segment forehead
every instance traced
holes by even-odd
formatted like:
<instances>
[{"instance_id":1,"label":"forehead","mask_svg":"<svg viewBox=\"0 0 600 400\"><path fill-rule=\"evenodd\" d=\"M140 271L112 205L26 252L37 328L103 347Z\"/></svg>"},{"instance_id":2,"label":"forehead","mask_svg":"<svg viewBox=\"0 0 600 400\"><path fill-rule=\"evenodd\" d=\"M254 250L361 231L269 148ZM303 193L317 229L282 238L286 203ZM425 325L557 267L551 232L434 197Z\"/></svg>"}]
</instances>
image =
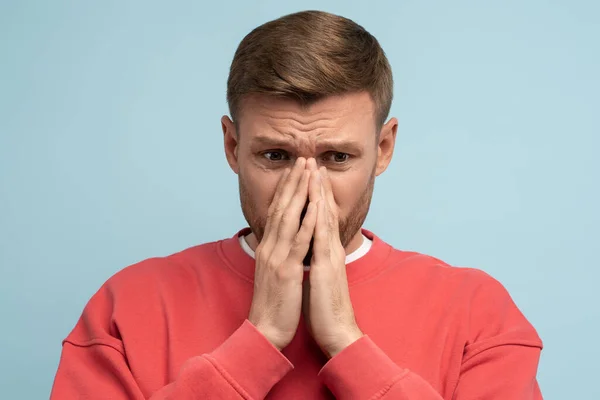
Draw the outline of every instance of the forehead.
<instances>
[{"instance_id":1,"label":"forehead","mask_svg":"<svg viewBox=\"0 0 600 400\"><path fill-rule=\"evenodd\" d=\"M248 96L241 101L238 126L244 136L248 137L270 135L282 135L292 139L316 139L322 137L329 137L351 136L355 139L359 136L370 136L375 134L376 125L375 118L375 105L370 95L365 92L361 92L328 97L308 105L304 105L292 99L263 95L254 95Z\"/></svg>"}]
</instances>

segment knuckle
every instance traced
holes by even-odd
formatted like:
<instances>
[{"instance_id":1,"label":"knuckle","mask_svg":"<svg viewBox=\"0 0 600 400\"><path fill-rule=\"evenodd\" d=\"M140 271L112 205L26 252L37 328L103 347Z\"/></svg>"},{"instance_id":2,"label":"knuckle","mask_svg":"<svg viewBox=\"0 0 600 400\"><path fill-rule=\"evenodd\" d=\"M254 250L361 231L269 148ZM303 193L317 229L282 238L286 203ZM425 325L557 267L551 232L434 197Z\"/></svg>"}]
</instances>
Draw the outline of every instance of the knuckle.
<instances>
[{"instance_id":1,"label":"knuckle","mask_svg":"<svg viewBox=\"0 0 600 400\"><path fill-rule=\"evenodd\" d=\"M297 248L301 247L304 243L304 242L303 238L301 234L303 232L299 232L294 238L292 242L292 248Z\"/></svg>"},{"instance_id":2,"label":"knuckle","mask_svg":"<svg viewBox=\"0 0 600 400\"><path fill-rule=\"evenodd\" d=\"M289 210L287 211L282 213L281 216L281 222L284 224L288 224L293 222L294 220L294 215Z\"/></svg>"},{"instance_id":3,"label":"knuckle","mask_svg":"<svg viewBox=\"0 0 600 400\"><path fill-rule=\"evenodd\" d=\"M255 256L257 260L262 257L264 250L264 246L263 244L259 244L256 248L255 252Z\"/></svg>"},{"instance_id":4,"label":"knuckle","mask_svg":"<svg viewBox=\"0 0 600 400\"><path fill-rule=\"evenodd\" d=\"M262 256L265 252L265 244L263 239L257 246L255 250L255 255L257 258Z\"/></svg>"},{"instance_id":5,"label":"knuckle","mask_svg":"<svg viewBox=\"0 0 600 400\"><path fill-rule=\"evenodd\" d=\"M330 218L328 221L328 227L332 230L338 229L337 228L337 220L333 218Z\"/></svg>"},{"instance_id":6,"label":"knuckle","mask_svg":"<svg viewBox=\"0 0 600 400\"><path fill-rule=\"evenodd\" d=\"M270 257L264 264L266 268L270 271L277 271L279 266L279 263L272 257Z\"/></svg>"},{"instance_id":7,"label":"knuckle","mask_svg":"<svg viewBox=\"0 0 600 400\"><path fill-rule=\"evenodd\" d=\"M268 265L268 258L264 253L263 251L259 251L258 248L255 254L256 260L256 267Z\"/></svg>"},{"instance_id":8,"label":"knuckle","mask_svg":"<svg viewBox=\"0 0 600 400\"><path fill-rule=\"evenodd\" d=\"M276 280L283 283L284 282L289 282L295 279L295 273L294 268L279 268L273 272ZM282 286L280 284L279 287L282 290L284 290Z\"/></svg>"},{"instance_id":9,"label":"knuckle","mask_svg":"<svg viewBox=\"0 0 600 400\"><path fill-rule=\"evenodd\" d=\"M339 217L339 211L335 209L332 209L331 214L334 220L337 220Z\"/></svg>"},{"instance_id":10,"label":"knuckle","mask_svg":"<svg viewBox=\"0 0 600 400\"><path fill-rule=\"evenodd\" d=\"M277 280L282 281L286 280L287 278L287 273L285 269L286 268L280 268L276 270L275 269L274 273Z\"/></svg>"},{"instance_id":11,"label":"knuckle","mask_svg":"<svg viewBox=\"0 0 600 400\"><path fill-rule=\"evenodd\" d=\"M269 256L269 257L265 259L265 264L271 269L276 269L281 264L280 259L275 251L273 251Z\"/></svg>"},{"instance_id":12,"label":"knuckle","mask_svg":"<svg viewBox=\"0 0 600 400\"><path fill-rule=\"evenodd\" d=\"M271 207L268 214L268 218L275 218L281 215L283 210L280 204L275 204L275 205Z\"/></svg>"}]
</instances>

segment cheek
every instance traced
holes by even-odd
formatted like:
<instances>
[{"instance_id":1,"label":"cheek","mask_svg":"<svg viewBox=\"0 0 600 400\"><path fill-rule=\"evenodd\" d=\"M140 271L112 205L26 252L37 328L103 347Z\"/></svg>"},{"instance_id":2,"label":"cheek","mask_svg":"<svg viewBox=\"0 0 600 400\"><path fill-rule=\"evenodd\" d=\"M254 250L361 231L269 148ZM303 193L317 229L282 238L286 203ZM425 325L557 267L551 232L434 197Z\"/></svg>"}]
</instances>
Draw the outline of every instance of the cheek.
<instances>
[{"instance_id":1,"label":"cheek","mask_svg":"<svg viewBox=\"0 0 600 400\"><path fill-rule=\"evenodd\" d=\"M337 205L339 209L341 217L345 217L348 213L353 211L353 208L363 193L368 183L369 179L368 174L344 174L334 175L330 174L333 194Z\"/></svg>"},{"instance_id":2,"label":"cheek","mask_svg":"<svg viewBox=\"0 0 600 400\"><path fill-rule=\"evenodd\" d=\"M266 214L278 185L280 174L276 174L271 171L254 170L252 171L248 171L246 182L247 189L255 205L261 212Z\"/></svg>"}]
</instances>

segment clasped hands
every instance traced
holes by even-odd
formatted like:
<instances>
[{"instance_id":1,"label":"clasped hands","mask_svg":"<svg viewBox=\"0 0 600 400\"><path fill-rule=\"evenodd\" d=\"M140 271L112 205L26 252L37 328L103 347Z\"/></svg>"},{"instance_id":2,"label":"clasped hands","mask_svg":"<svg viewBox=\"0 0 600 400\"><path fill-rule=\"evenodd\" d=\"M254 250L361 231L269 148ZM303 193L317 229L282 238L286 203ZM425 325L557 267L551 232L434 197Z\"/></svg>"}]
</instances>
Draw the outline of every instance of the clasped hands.
<instances>
[{"instance_id":1,"label":"clasped hands","mask_svg":"<svg viewBox=\"0 0 600 400\"><path fill-rule=\"evenodd\" d=\"M293 167L285 170L281 177L269 209L264 234L255 252L256 260L253 299L248 319L280 351L292 341L303 312L309 331L323 352L329 357L333 357L363 335L356 323L349 293L345 262L345 250L340 240L338 212L326 167L318 168L315 159L298 158ZM303 290L304 259L313 239L313 254L310 263L309 279L304 284ZM302 222L301 215L308 199L309 204Z\"/></svg>"}]
</instances>

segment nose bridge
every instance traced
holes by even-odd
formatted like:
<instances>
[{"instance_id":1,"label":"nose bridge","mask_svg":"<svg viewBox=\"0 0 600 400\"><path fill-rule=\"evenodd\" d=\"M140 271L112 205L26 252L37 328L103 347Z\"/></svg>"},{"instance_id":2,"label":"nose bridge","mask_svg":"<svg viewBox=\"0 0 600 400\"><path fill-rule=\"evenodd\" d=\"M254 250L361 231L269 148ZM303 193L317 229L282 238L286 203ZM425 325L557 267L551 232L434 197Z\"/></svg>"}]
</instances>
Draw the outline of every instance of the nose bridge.
<instances>
[{"instance_id":1,"label":"nose bridge","mask_svg":"<svg viewBox=\"0 0 600 400\"><path fill-rule=\"evenodd\" d=\"M316 151L317 149L317 136L314 132L308 131L296 136L295 141L296 145L297 157L302 157L306 158L317 157Z\"/></svg>"},{"instance_id":2,"label":"nose bridge","mask_svg":"<svg viewBox=\"0 0 600 400\"><path fill-rule=\"evenodd\" d=\"M311 158L318 158L318 153L317 155L319 138L325 134L320 129L316 128L316 129L305 130L304 132L300 132L295 135L294 140L296 144L297 157Z\"/></svg>"}]
</instances>

